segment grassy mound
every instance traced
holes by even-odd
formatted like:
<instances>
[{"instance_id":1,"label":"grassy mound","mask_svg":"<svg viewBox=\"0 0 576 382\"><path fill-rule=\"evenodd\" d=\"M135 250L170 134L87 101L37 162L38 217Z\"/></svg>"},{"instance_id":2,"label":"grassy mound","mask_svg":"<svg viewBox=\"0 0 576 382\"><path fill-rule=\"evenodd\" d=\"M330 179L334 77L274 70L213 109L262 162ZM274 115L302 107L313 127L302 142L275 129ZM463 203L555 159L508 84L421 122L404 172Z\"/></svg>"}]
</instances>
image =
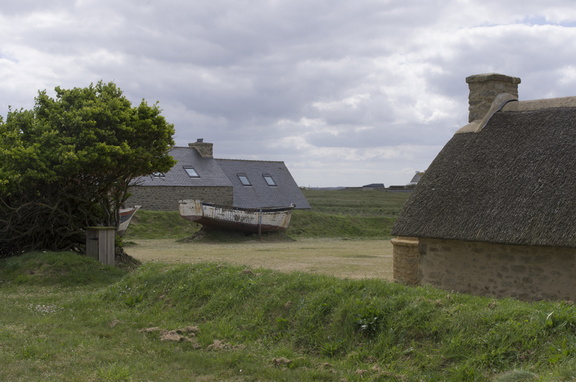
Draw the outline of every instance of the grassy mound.
<instances>
[{"instance_id":1,"label":"grassy mound","mask_svg":"<svg viewBox=\"0 0 576 382\"><path fill-rule=\"evenodd\" d=\"M157 239L180 238L192 236L201 228L196 224L181 218L178 211L153 211L139 210L134 216L123 240L128 241L131 239Z\"/></svg>"},{"instance_id":2,"label":"grassy mound","mask_svg":"<svg viewBox=\"0 0 576 382\"><path fill-rule=\"evenodd\" d=\"M32 285L73 287L93 284L104 285L117 281L126 274L126 270L111 266L104 265L89 257L71 252L31 252L16 257L12 257L0 260L0 284L7 283L18 285Z\"/></svg>"},{"instance_id":3,"label":"grassy mound","mask_svg":"<svg viewBox=\"0 0 576 382\"><path fill-rule=\"evenodd\" d=\"M305 211L294 211L291 223L287 231L287 235L296 238L302 237L319 238L347 238L370 239L386 239L391 238L391 230L395 219L386 217L364 216L336 215L321 212Z\"/></svg>"},{"instance_id":4,"label":"grassy mound","mask_svg":"<svg viewBox=\"0 0 576 382\"><path fill-rule=\"evenodd\" d=\"M253 349L263 347L273 355L285 357L293 369L315 367L328 362L342 377L355 379L353 370L363 370L362 377L371 380L486 380L524 375L551 374L576 376L576 362L572 359L576 346L576 311L572 304L545 302L531 304L512 300L496 300L422 288L409 288L376 280L353 281L299 274L281 274L263 270L253 270L207 264L191 266L170 267L156 264L143 267L106 291L102 298L130 308L136 315L143 314L141 322L173 322L176 326L195 325L202 334L193 341L203 347L218 341Z\"/></svg>"},{"instance_id":5,"label":"grassy mound","mask_svg":"<svg viewBox=\"0 0 576 382\"><path fill-rule=\"evenodd\" d=\"M458 294L426 288L410 288L377 280L347 280L297 273L287 274L258 269L209 264L187 265L146 264L123 276L120 271L75 254L67 253L37 253L0 261L0 322L0 357L3 361L0 380L167 380L185 380L292 381L297 380L350 381L568 381L576 379L576 309L572 303L556 302L527 303L511 299L497 300ZM77 283L84 285L73 289L60 287Z\"/></svg>"}]
</instances>

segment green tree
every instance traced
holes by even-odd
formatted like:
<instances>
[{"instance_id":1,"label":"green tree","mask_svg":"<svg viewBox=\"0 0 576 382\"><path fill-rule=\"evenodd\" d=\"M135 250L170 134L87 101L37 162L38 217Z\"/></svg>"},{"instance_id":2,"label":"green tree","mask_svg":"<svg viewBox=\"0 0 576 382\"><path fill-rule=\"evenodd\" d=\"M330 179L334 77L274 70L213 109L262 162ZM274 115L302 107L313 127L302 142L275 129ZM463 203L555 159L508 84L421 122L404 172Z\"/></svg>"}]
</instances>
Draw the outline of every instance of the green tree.
<instances>
[{"instance_id":1,"label":"green tree","mask_svg":"<svg viewBox=\"0 0 576 382\"><path fill-rule=\"evenodd\" d=\"M174 129L161 114L158 104L148 105L144 99L135 108L115 84L100 82L85 88L63 89L56 87L54 99L43 90L38 93L33 110L9 110L6 121L0 120L0 257L30 250L82 250L85 243L85 226L117 226L119 209L129 196L128 188L135 178L159 171L168 171L175 163L168 151L173 144Z\"/></svg>"}]
</instances>

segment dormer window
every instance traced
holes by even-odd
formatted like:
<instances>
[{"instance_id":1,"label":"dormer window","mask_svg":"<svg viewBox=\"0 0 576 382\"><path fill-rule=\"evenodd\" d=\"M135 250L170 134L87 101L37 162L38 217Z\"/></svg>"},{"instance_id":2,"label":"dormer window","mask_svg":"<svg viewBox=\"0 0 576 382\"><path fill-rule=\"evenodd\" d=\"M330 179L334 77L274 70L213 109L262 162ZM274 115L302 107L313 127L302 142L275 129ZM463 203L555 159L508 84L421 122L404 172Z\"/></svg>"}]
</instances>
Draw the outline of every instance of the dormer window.
<instances>
[{"instance_id":1,"label":"dormer window","mask_svg":"<svg viewBox=\"0 0 576 382\"><path fill-rule=\"evenodd\" d=\"M272 176L268 174L263 174L263 177L266 182L268 186L277 186L277 185Z\"/></svg>"},{"instance_id":2,"label":"dormer window","mask_svg":"<svg viewBox=\"0 0 576 382\"><path fill-rule=\"evenodd\" d=\"M189 176L192 178L198 178L200 177L195 168L188 166L184 166L184 169L188 175Z\"/></svg>"},{"instance_id":3,"label":"dormer window","mask_svg":"<svg viewBox=\"0 0 576 382\"><path fill-rule=\"evenodd\" d=\"M250 186L252 185L250 181L246 175L247 174L237 174L238 178L240 181L242 185L246 186Z\"/></svg>"}]
</instances>

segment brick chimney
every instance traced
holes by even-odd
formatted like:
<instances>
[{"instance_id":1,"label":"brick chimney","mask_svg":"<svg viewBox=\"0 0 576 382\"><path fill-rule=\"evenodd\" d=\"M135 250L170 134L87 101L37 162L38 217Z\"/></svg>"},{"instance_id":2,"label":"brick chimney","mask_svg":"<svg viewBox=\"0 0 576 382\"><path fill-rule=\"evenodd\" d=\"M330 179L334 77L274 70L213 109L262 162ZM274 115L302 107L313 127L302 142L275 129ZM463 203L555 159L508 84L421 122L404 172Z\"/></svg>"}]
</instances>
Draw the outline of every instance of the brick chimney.
<instances>
[{"instance_id":1,"label":"brick chimney","mask_svg":"<svg viewBox=\"0 0 576 382\"><path fill-rule=\"evenodd\" d=\"M213 144L211 143L204 142L202 138L198 138L196 142L193 143L189 143L189 147L192 148L196 149L202 158L213 158Z\"/></svg>"},{"instance_id":2,"label":"brick chimney","mask_svg":"<svg viewBox=\"0 0 576 382\"><path fill-rule=\"evenodd\" d=\"M509 93L518 99L518 85L522 80L519 78L493 73L488 73L469 76L465 79L469 86L469 122L480 120L485 116L496 96L502 93Z\"/></svg>"}]
</instances>

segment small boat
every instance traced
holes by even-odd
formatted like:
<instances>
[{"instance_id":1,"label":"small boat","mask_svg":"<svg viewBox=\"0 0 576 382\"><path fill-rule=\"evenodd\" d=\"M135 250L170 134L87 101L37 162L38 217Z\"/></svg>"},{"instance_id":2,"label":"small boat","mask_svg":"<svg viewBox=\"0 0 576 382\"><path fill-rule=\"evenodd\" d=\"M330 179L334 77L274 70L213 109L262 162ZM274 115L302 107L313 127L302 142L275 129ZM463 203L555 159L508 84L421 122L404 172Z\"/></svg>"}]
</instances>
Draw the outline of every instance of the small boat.
<instances>
[{"instance_id":1,"label":"small boat","mask_svg":"<svg viewBox=\"0 0 576 382\"><path fill-rule=\"evenodd\" d=\"M118 236L123 236L128 227L130 223L132 218L138 209L142 208L141 207L140 205L136 205L135 207L131 208L124 208L119 210L119 223L117 231Z\"/></svg>"},{"instance_id":2,"label":"small boat","mask_svg":"<svg viewBox=\"0 0 576 382\"><path fill-rule=\"evenodd\" d=\"M285 231L288 227L295 204L288 207L270 208L243 208L217 205L196 200L182 200L180 203L180 216L186 219L201 224L204 228L237 231L248 233L257 233Z\"/></svg>"}]
</instances>

